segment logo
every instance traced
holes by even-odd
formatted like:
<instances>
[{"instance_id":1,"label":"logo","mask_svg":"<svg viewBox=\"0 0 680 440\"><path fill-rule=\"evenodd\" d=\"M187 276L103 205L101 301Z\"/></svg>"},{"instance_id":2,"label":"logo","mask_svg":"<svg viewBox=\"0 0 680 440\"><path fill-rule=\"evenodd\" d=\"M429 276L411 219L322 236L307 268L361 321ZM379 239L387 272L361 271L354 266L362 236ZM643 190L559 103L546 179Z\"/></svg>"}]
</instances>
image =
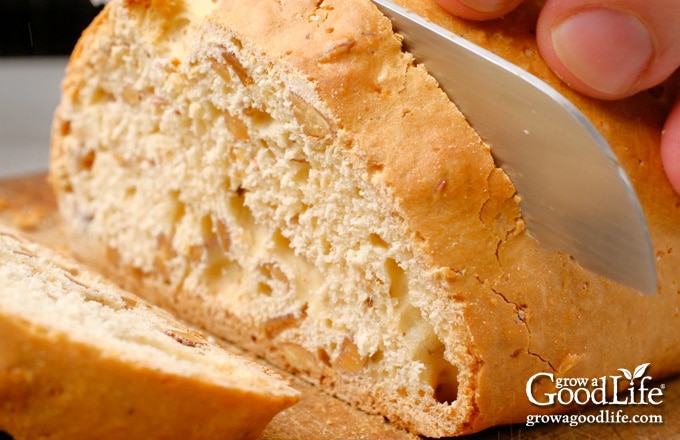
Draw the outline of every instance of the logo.
<instances>
[{"instance_id":1,"label":"logo","mask_svg":"<svg viewBox=\"0 0 680 440\"><path fill-rule=\"evenodd\" d=\"M657 405L662 404L664 384L657 387L651 386L652 376L645 375L649 362L638 366L632 371L622 368L618 369L623 375L604 376L596 378L564 377L556 378L553 373L542 372L534 374L526 383L526 395L531 403L540 407L545 407L557 404L568 406L573 404L582 405ZM549 391L538 391L538 383L548 380L552 385Z\"/></svg>"}]
</instances>

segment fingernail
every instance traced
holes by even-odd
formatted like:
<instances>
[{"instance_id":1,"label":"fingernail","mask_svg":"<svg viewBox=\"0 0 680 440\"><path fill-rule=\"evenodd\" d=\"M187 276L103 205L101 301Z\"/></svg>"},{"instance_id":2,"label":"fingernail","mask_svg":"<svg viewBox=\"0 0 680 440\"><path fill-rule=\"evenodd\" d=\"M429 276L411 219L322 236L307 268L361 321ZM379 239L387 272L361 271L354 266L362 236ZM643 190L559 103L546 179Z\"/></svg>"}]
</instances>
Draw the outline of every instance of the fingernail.
<instances>
[{"instance_id":1,"label":"fingernail","mask_svg":"<svg viewBox=\"0 0 680 440\"><path fill-rule=\"evenodd\" d=\"M502 0L459 0L460 2L477 11L482 12L494 12L499 10L503 7L506 2Z\"/></svg>"},{"instance_id":2,"label":"fingernail","mask_svg":"<svg viewBox=\"0 0 680 440\"><path fill-rule=\"evenodd\" d=\"M583 11L566 19L552 29L552 41L555 52L565 67L574 75L590 87L604 94L616 95L625 93L632 88L649 64L654 54L654 42L646 25L635 16L622 11L602 8Z\"/></svg>"}]
</instances>

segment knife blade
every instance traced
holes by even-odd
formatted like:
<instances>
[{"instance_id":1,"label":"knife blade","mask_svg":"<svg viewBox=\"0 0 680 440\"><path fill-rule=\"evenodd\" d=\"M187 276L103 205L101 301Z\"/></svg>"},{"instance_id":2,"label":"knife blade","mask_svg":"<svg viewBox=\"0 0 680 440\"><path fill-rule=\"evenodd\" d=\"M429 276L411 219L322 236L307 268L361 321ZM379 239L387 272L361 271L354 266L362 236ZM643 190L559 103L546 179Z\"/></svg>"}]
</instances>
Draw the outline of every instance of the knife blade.
<instances>
[{"instance_id":1,"label":"knife blade","mask_svg":"<svg viewBox=\"0 0 680 440\"><path fill-rule=\"evenodd\" d=\"M389 0L373 0L383 14L391 20L394 30L404 37L404 48L423 64L481 137L490 147L497 164L507 173L516 188L528 233L547 249L565 251L575 258L582 267L646 294L654 294L658 288L653 249L647 223L639 201L626 173L606 141L587 118L566 98L539 78L483 48L437 25Z\"/></svg>"}]
</instances>

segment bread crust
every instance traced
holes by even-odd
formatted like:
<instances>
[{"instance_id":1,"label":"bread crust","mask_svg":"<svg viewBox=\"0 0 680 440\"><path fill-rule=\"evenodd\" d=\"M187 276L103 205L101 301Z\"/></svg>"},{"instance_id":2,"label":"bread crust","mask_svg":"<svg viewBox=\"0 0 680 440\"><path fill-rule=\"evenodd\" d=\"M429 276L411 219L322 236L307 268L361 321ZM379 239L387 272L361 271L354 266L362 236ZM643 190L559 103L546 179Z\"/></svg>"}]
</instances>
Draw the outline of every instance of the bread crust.
<instances>
[{"instance_id":1,"label":"bread crust","mask_svg":"<svg viewBox=\"0 0 680 440\"><path fill-rule=\"evenodd\" d=\"M273 415L283 408L278 402L273 408L268 397L237 390L228 393L213 384L163 373L102 356L100 349L74 342L64 335L50 334L49 330L28 325L24 321L3 315L0 319L0 332L13 338L1 338L0 347L4 352L0 374L0 387L3 405L0 409L0 427L18 440L44 438L69 439L93 436L104 439L145 438L176 438L199 439L230 438L257 438Z\"/></svg>"},{"instance_id":2,"label":"bread crust","mask_svg":"<svg viewBox=\"0 0 680 440\"><path fill-rule=\"evenodd\" d=\"M211 376L199 377L179 373L168 365L153 365L155 360L136 361L97 339L100 329L91 329L91 340L84 341L74 332L66 331L57 323L62 317L33 319L25 315L14 313L4 305L0 310L0 429L9 433L15 439L63 439L86 438L114 439L135 438L166 438L211 439L218 438L255 439L275 414L299 400L299 394L273 375L267 376L262 368L225 352L217 357L225 368L232 368L234 376L221 383ZM145 308L147 318L156 312L180 344L197 346L209 344L203 335L191 330L161 311L154 311L141 299L98 280L84 268L30 242L4 226L0 231L0 242L3 264L18 264L26 256L35 266L23 285L25 296L39 278L55 281L67 280L75 293L81 288L106 291L106 298L122 301L128 309ZM63 299L57 291L43 291L44 297L53 296L53 302ZM220 351L216 344L211 350ZM102 327L112 323L101 322Z\"/></svg>"},{"instance_id":3,"label":"bread crust","mask_svg":"<svg viewBox=\"0 0 680 440\"><path fill-rule=\"evenodd\" d=\"M170 293L151 275L129 274L121 279L184 315L295 371L365 409L380 412L405 427L428 436L456 435L478 431L493 425L522 421L527 414L566 410L560 407L541 409L531 404L524 393L527 379L536 372L547 371L561 377L598 377L648 362L655 378L678 372L680 321L677 312L679 255L671 251L680 243L680 200L663 176L658 150L661 124L674 92L669 89L659 98L645 93L617 103L598 102L579 95L560 84L541 61L531 34L540 2L530 2L500 22L473 25L450 17L427 0L398 0L401 4L505 57L555 85L590 118L612 146L636 188L649 223L656 252L660 286L658 294L649 298L582 269L568 254L544 251L526 232L514 188L505 174L495 166L490 152L422 66L401 51L400 38L392 32L390 23L369 1L253 0L223 2L197 26L205 26L204 35L223 32L244 47L244 52L257 53L263 66L282 65L314 88L303 98L317 106L342 153L375 189L403 230L410 251L442 289L411 293L411 299L444 346L444 358L458 367L456 402L419 407L412 399L380 398L383 389L370 386L370 379L344 373L317 354L302 350L303 362L295 363L284 353L283 344L254 322L205 298L180 289ZM89 71L82 65L86 43L81 43L74 55L64 88L65 102L56 117L51 174L57 194L64 204L74 180L66 171L60 128L69 116L64 110ZM88 32L108 33L105 15ZM113 261L123 259L115 248ZM122 264L134 271L129 259Z\"/></svg>"}]
</instances>

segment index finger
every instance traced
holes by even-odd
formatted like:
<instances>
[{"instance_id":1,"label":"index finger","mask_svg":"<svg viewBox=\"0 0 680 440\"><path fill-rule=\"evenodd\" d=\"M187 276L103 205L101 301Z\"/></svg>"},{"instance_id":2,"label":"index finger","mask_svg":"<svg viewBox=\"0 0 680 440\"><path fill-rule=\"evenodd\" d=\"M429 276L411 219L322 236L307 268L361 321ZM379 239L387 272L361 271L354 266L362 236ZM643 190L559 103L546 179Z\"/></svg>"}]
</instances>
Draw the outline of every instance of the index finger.
<instances>
[{"instance_id":1,"label":"index finger","mask_svg":"<svg viewBox=\"0 0 680 440\"><path fill-rule=\"evenodd\" d=\"M435 0L443 9L456 16L467 19L480 21L494 19L502 16L510 12L522 3L524 0Z\"/></svg>"}]
</instances>

